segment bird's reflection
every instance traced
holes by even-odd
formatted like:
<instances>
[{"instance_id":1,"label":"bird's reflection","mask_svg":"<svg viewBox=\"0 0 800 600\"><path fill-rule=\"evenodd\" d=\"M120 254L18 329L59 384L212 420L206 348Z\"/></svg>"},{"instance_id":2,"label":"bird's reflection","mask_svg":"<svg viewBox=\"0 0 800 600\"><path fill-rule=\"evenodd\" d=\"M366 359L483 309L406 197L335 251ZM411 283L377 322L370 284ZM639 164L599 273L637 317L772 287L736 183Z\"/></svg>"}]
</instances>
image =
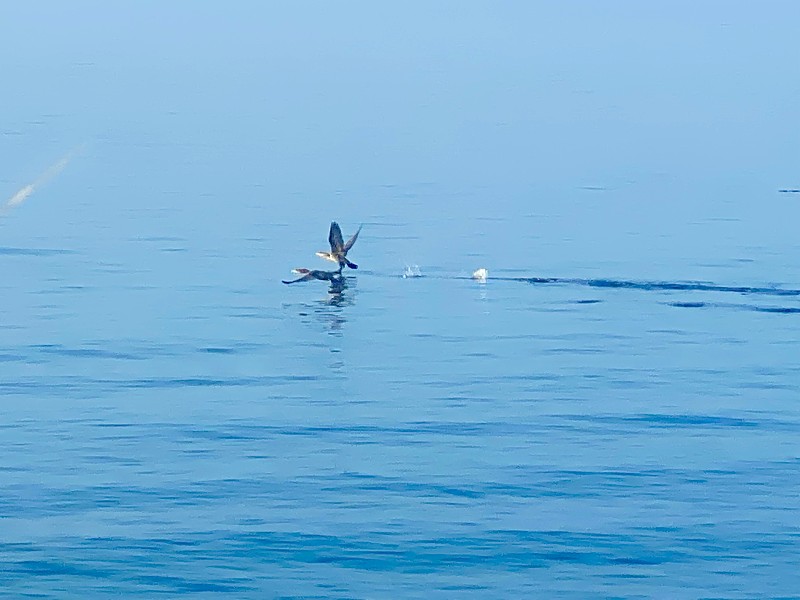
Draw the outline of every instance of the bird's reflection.
<instances>
[{"instance_id":1,"label":"bird's reflection","mask_svg":"<svg viewBox=\"0 0 800 600\"><path fill-rule=\"evenodd\" d=\"M301 317L314 316L316 321L322 324L327 332L332 335L341 336L347 321L347 312L350 307L354 306L356 293L355 284L355 278L342 277L339 281L332 282L324 297L311 303L303 305L303 310L299 313Z\"/></svg>"}]
</instances>

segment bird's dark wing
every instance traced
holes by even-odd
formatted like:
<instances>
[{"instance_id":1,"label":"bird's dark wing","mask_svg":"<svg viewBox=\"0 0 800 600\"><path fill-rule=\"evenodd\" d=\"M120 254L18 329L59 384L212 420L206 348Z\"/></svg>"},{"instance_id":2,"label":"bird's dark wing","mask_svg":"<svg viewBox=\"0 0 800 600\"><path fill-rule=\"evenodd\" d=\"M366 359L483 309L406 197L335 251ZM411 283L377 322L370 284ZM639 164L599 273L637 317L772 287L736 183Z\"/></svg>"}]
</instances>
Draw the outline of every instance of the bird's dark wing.
<instances>
[{"instance_id":1,"label":"bird's dark wing","mask_svg":"<svg viewBox=\"0 0 800 600\"><path fill-rule=\"evenodd\" d=\"M332 253L337 253L342 251L344 244L342 235L341 230L337 222L332 222L330 228L329 237L329 241L331 248Z\"/></svg>"},{"instance_id":2,"label":"bird's dark wing","mask_svg":"<svg viewBox=\"0 0 800 600\"><path fill-rule=\"evenodd\" d=\"M304 281L308 281L314 278L313 273L309 273L297 279L289 281L283 280L282 279L282 283L287 284L291 284Z\"/></svg>"},{"instance_id":3,"label":"bird's dark wing","mask_svg":"<svg viewBox=\"0 0 800 600\"><path fill-rule=\"evenodd\" d=\"M363 225L360 225L356 233L344 244L343 249L345 253L353 246L357 239Z\"/></svg>"}]
</instances>

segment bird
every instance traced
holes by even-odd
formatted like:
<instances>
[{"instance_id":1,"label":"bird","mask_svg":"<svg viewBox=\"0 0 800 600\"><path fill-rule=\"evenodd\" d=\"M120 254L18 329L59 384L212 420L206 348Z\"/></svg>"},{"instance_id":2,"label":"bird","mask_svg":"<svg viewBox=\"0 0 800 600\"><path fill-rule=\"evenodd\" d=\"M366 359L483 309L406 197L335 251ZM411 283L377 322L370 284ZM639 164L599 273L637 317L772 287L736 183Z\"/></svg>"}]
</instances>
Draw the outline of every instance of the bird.
<instances>
[{"instance_id":1,"label":"bird","mask_svg":"<svg viewBox=\"0 0 800 600\"><path fill-rule=\"evenodd\" d=\"M330 281L333 285L337 285L343 283L343 278L339 271L310 270L306 268L298 268L293 270L292 272L303 275L299 278L291 281L281 280L286 285L304 281L319 280L326 281Z\"/></svg>"},{"instance_id":2,"label":"bird","mask_svg":"<svg viewBox=\"0 0 800 600\"><path fill-rule=\"evenodd\" d=\"M316 252L317 256L339 264L339 274L345 265L352 269L357 269L358 265L349 261L346 257L347 253L356 241L361 230L362 226L360 226L356 233L345 243L343 239L340 227L336 221L331 223L329 234L329 243L331 248L331 252Z\"/></svg>"}]
</instances>

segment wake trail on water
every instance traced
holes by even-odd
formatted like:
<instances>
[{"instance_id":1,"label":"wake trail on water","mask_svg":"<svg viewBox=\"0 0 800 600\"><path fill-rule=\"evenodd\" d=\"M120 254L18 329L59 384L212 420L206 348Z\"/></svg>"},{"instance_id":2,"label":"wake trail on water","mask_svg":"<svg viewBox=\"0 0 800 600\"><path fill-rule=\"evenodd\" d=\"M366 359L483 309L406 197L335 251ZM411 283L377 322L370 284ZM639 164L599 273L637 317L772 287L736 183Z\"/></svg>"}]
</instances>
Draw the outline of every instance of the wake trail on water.
<instances>
[{"instance_id":1,"label":"wake trail on water","mask_svg":"<svg viewBox=\"0 0 800 600\"><path fill-rule=\"evenodd\" d=\"M751 295L762 295L792 297L800 297L800 289L792 289L773 287L736 286L719 285L705 282L691 282L640 281L630 280L599 279L555 278L533 278L506 278L510 280L518 280L535 285L540 284L564 284L579 285L596 288L628 289L646 291L694 291L728 293Z\"/></svg>"},{"instance_id":2,"label":"wake trail on water","mask_svg":"<svg viewBox=\"0 0 800 600\"><path fill-rule=\"evenodd\" d=\"M470 275L451 275L444 273L424 274L418 265L410 265L399 276L405 279L418 279L422 278L446 280L473 280L479 283L494 281L524 283L535 286L548 286L552 285L575 286L604 289L621 289L637 291L702 292L757 297L800 298L800 289L771 286L742 286L724 285L699 281L645 281L605 278L584 279L580 278L557 277L509 276L489 276L488 270L482 268L475 271ZM730 302L696 301L665 302L666 305L681 308L723 308L749 310L757 312L777 314L800 314L800 307L770 306ZM379 273L365 271L365 274L382 275ZM398 277L396 273L388 277Z\"/></svg>"},{"instance_id":3,"label":"wake trail on water","mask_svg":"<svg viewBox=\"0 0 800 600\"><path fill-rule=\"evenodd\" d=\"M712 292L751 295L763 295L789 297L800 297L800 289L762 286L736 286L715 284L710 282L688 281L645 281L603 278L590 279L558 277L494 276L490 278L486 269L478 269L472 275L424 274L418 265L406 266L400 278L421 278L486 281L501 281L527 283L533 285L566 285L613 289L627 289L643 291L689 291ZM364 271L373 275L381 275L375 272ZM393 274L389 277L398 277Z\"/></svg>"}]
</instances>

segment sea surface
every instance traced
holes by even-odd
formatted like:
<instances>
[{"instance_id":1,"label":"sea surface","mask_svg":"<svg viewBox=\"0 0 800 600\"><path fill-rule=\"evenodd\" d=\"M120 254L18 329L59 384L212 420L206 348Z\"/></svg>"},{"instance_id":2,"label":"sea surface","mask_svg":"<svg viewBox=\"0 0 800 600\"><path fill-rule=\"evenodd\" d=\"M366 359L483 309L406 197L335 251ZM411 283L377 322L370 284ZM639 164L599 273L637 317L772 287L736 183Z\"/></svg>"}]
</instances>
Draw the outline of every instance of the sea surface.
<instances>
[{"instance_id":1,"label":"sea surface","mask_svg":"<svg viewBox=\"0 0 800 600\"><path fill-rule=\"evenodd\" d=\"M296 3L102 3L80 0L6 5L1 49L5 88L0 140L0 598L714 598L800 598L800 200L798 4L660 3ZM284 286L294 267L330 268L313 253L325 249L332 219L350 236L363 224L341 294L319 280ZM486 281L471 278L478 268L489 269Z\"/></svg>"}]
</instances>

